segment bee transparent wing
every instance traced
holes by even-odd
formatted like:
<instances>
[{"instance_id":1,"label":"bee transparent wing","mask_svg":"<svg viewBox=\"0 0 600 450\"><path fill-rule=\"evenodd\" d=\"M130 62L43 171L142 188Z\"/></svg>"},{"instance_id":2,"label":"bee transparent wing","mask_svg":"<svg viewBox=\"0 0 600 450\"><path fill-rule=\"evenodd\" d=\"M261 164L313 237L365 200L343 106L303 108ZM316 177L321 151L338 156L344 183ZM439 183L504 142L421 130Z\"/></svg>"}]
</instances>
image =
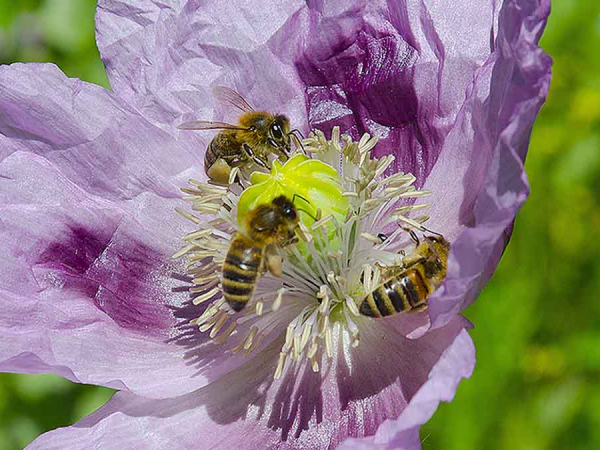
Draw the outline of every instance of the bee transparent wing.
<instances>
[{"instance_id":1,"label":"bee transparent wing","mask_svg":"<svg viewBox=\"0 0 600 450\"><path fill-rule=\"evenodd\" d=\"M215 86L212 91L214 96L221 104L225 105L229 105L235 107L239 109L243 112L249 112L254 111L254 108L238 93L232 89L227 87L221 86Z\"/></svg>"},{"instance_id":2,"label":"bee transparent wing","mask_svg":"<svg viewBox=\"0 0 600 450\"><path fill-rule=\"evenodd\" d=\"M247 129L239 126L223 122L205 121L189 121L191 122L186 122L179 125L177 129L186 130L211 130L222 129L241 130L245 130Z\"/></svg>"}]
</instances>

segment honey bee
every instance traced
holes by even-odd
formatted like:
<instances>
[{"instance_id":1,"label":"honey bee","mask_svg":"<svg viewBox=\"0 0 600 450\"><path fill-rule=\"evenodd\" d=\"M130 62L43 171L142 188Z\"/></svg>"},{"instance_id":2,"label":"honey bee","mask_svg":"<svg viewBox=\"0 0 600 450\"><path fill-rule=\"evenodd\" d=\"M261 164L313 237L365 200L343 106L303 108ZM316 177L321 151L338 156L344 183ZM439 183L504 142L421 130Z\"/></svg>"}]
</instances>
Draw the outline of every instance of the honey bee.
<instances>
[{"instance_id":1,"label":"honey bee","mask_svg":"<svg viewBox=\"0 0 600 450\"><path fill-rule=\"evenodd\" d=\"M450 243L442 236L424 236L422 243L411 230L411 235L416 244L414 252L403 259L402 264L393 266L387 267L382 276L383 282L373 291L364 298L359 308L361 314L370 317L382 317L394 315L403 312L416 312L424 310L427 306L427 299L442 283L446 275L448 254L450 249Z\"/></svg>"},{"instance_id":2,"label":"honey bee","mask_svg":"<svg viewBox=\"0 0 600 450\"><path fill-rule=\"evenodd\" d=\"M292 202L286 196L282 195L273 199L271 203L257 206L247 215L245 229L246 233L236 233L231 243L222 268L222 285L224 297L231 308L237 312L241 311L251 299L258 279L268 269L273 275L278 277L282 275L282 258L277 254L277 249L295 243L298 239L295 235L295 230L299 223L298 210Z\"/></svg>"},{"instance_id":3,"label":"honey bee","mask_svg":"<svg viewBox=\"0 0 600 450\"><path fill-rule=\"evenodd\" d=\"M284 115L260 111L256 111L238 92L226 87L218 86L213 89L213 94L219 102L234 106L243 112L236 125L223 122L203 121L192 121L181 124L178 128L184 130L220 130L209 143L205 156L204 163L205 172L210 179L220 184L229 184L232 169L238 167L243 170L249 170L258 166L268 170L270 166L269 156L272 155L284 162L288 160L291 149L291 137L295 138L297 145L302 143L295 133L301 133L297 130L290 130L290 120Z\"/></svg>"}]
</instances>

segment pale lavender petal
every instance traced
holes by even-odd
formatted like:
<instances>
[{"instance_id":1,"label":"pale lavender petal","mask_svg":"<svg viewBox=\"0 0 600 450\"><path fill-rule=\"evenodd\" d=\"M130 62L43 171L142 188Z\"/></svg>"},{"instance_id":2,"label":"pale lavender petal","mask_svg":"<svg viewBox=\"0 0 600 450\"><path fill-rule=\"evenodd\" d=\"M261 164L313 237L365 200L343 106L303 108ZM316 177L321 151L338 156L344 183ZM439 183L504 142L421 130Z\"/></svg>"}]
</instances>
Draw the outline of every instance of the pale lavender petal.
<instances>
[{"instance_id":1,"label":"pale lavender petal","mask_svg":"<svg viewBox=\"0 0 600 450\"><path fill-rule=\"evenodd\" d=\"M228 112L227 120L234 121L239 111L218 111L220 116L215 118L215 102L211 93L211 85L224 85L237 89L257 109L287 113L297 127L305 124L303 86L292 74L294 41L298 39L296 13L304 4L303 0L262 2L259 8L232 2L207 2L194 0L159 3L150 0L122 1L100 0L97 13L97 41L111 85L115 92L157 125L178 136L181 141L193 141L201 148L205 147L210 138L206 133L176 132L175 125L182 122L182 114L187 113L186 119L214 120Z\"/></svg>"},{"instance_id":2,"label":"pale lavender petal","mask_svg":"<svg viewBox=\"0 0 600 450\"><path fill-rule=\"evenodd\" d=\"M73 182L92 194L111 200L128 200L148 191L164 197L178 197L178 186L188 180L181 174L192 166L201 167L201 156L194 155L141 116L126 103L105 89L76 79L68 79L56 66L49 64L15 64L8 66L0 66L0 137L1 141L0 160L15 152L25 151L40 155L55 165Z\"/></svg>"},{"instance_id":3,"label":"pale lavender petal","mask_svg":"<svg viewBox=\"0 0 600 450\"><path fill-rule=\"evenodd\" d=\"M447 139L438 164L425 185L434 191L434 204L459 205L459 208L446 207L433 214L431 223L442 229L450 229L454 239L447 280L443 288L431 299L430 309L433 326L440 326L471 303L493 273L510 236L516 214L527 197L529 189L523 163L527 152L531 130L536 116L547 95L550 79L551 60L537 45L549 12L549 1L542 0L537 2L511 2L504 5L499 18L499 29L495 42L496 50L487 63L477 71L473 87L469 89L466 101L458 116L455 127ZM449 173L458 177L448 177Z\"/></svg>"},{"instance_id":4,"label":"pale lavender petal","mask_svg":"<svg viewBox=\"0 0 600 450\"><path fill-rule=\"evenodd\" d=\"M349 439L340 446L340 450L394 449L401 450L416 450L421 448L421 443L419 435L419 427L430 419L437 408L440 401L450 402L453 398L458 384L462 379L470 377L474 368L475 358L475 349L471 339L466 331L462 331L444 353L431 372L426 382L415 395L399 417L395 420L386 421L381 425L374 436L360 439Z\"/></svg>"},{"instance_id":5,"label":"pale lavender petal","mask_svg":"<svg viewBox=\"0 0 600 450\"><path fill-rule=\"evenodd\" d=\"M549 11L549 1L510 2L491 9L488 2L441 2L428 6L424 3L342 2L331 8L318 1L311 10L311 35L320 38L307 40L307 49L297 59L298 73L307 85L310 124L327 130L336 125L357 137L366 130L383 138L375 148L378 153L395 153L398 169L415 173L418 183L433 192L429 228L441 232L454 243L447 282L429 302L433 326L444 324L472 301L493 272L509 236L505 233L511 226L517 211L526 198L528 191L523 165L533 121L548 91L551 60L537 45ZM398 328L406 328L404 318L397 318ZM425 331L427 327L419 327L415 336Z\"/></svg>"},{"instance_id":6,"label":"pale lavender petal","mask_svg":"<svg viewBox=\"0 0 600 450\"><path fill-rule=\"evenodd\" d=\"M0 152L0 360L0 369L13 372L55 372L77 382L99 384L157 397L180 394L196 389L241 364L244 359L227 357L214 345L199 358L195 353L208 339L196 332L193 337L173 327L191 318L186 283L172 274L185 273L182 263L169 258L181 246L180 237L193 229L173 209L181 204L178 189L190 175L200 172L198 160L173 140L108 91L80 81L67 79L54 65L17 65L0 67Z\"/></svg>"},{"instance_id":7,"label":"pale lavender petal","mask_svg":"<svg viewBox=\"0 0 600 450\"><path fill-rule=\"evenodd\" d=\"M455 2L447 0L430 4L423 2L361 2L349 1L337 2L334 9L326 2L311 2L309 38L303 52L296 59L298 74L307 86L310 126L326 130L336 125L356 138L366 132L382 137L376 149L379 154L395 153L395 169L414 173L421 185L438 158L445 138L453 124L475 71L489 57L490 39L497 13L487 1Z\"/></svg>"},{"instance_id":8,"label":"pale lavender petal","mask_svg":"<svg viewBox=\"0 0 600 450\"><path fill-rule=\"evenodd\" d=\"M132 391L118 394L108 405L73 427L48 433L33 443L32 448L168 448L331 448L341 443L349 448L419 448L418 427L430 417L440 401L452 399L458 382L471 373L475 357L465 321L456 314L473 300L494 269L510 235L515 215L529 190L523 168L531 127L548 88L550 61L536 45L548 15L549 1L457 2L315 1L263 2L262 8L244 7L233 2L100 0L97 18L99 44L115 94L66 77L51 65L0 67L0 183L9 183L7 191L0 190L0 239L3 246L0 265L0 366L6 370L53 371L74 380L102 384ZM376 151L398 155L394 169L414 172L419 185L434 191L430 228L443 232L453 243L446 284L430 299L429 313L401 322L395 318L362 323L360 347L352 348L346 332L336 328L334 362L322 361L318 375L306 364L287 369L279 382L272 377L283 339L284 323L299 312L284 308L253 359L223 353L241 340L253 322L246 322L224 347L215 346L187 322L193 311L173 274L183 269L168 259L187 228L169 213L177 203L177 188L192 174L200 173L199 160L211 135L176 131L176 125L187 118L235 120L235 115L216 106L209 89L218 83L238 89L255 107L288 114L297 128L316 127L329 131L336 124L356 138L365 131L382 137Z\"/></svg>"},{"instance_id":9,"label":"pale lavender petal","mask_svg":"<svg viewBox=\"0 0 600 450\"><path fill-rule=\"evenodd\" d=\"M196 392L172 399L150 400L128 394L118 394L104 407L72 427L49 432L36 440L29 448L124 448L207 448L282 449L303 448L318 449L333 448L349 437L361 437L375 434L380 424L386 420L396 420L405 411L410 411L413 400L419 400L415 408L421 411L424 403L448 398L459 379L469 375L474 362L473 346L464 328L465 322L458 319L446 327L431 332L418 340L408 340L386 327L374 326L366 329L359 348L338 352L337 362L316 375L305 365L289 371L278 381L272 380L272 363L278 357L280 343L275 343L235 372ZM426 416L411 414L411 426ZM381 341L390 339L385 353L381 351ZM335 346L342 346L343 337L338 336ZM444 386L444 376L453 381ZM374 353L382 356L373 361Z\"/></svg>"}]
</instances>

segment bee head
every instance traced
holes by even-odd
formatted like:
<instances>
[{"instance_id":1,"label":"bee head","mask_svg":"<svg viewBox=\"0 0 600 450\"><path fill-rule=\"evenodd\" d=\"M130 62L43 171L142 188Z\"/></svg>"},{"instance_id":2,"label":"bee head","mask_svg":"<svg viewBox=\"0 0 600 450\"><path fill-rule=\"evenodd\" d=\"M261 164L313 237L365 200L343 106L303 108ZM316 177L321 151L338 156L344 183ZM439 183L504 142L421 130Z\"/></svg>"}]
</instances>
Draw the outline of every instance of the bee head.
<instances>
[{"instance_id":1,"label":"bee head","mask_svg":"<svg viewBox=\"0 0 600 450\"><path fill-rule=\"evenodd\" d=\"M433 248L438 255L443 255L447 256L450 249L450 244L442 235L436 236L430 236L432 235L424 237Z\"/></svg>"},{"instance_id":2,"label":"bee head","mask_svg":"<svg viewBox=\"0 0 600 450\"><path fill-rule=\"evenodd\" d=\"M268 134L269 134L267 141L271 147L273 147L275 152L285 161L291 149L291 139L289 135L289 119L284 115L276 115L269 128Z\"/></svg>"},{"instance_id":3,"label":"bee head","mask_svg":"<svg viewBox=\"0 0 600 450\"><path fill-rule=\"evenodd\" d=\"M289 220L293 221L297 220L297 213L296 208L292 202L292 201L283 195L274 198L272 202L275 207L279 210L283 217Z\"/></svg>"},{"instance_id":4,"label":"bee head","mask_svg":"<svg viewBox=\"0 0 600 450\"><path fill-rule=\"evenodd\" d=\"M273 121L270 126L269 132L272 138L279 142L284 141L289 130L289 119L284 115L277 115Z\"/></svg>"}]
</instances>

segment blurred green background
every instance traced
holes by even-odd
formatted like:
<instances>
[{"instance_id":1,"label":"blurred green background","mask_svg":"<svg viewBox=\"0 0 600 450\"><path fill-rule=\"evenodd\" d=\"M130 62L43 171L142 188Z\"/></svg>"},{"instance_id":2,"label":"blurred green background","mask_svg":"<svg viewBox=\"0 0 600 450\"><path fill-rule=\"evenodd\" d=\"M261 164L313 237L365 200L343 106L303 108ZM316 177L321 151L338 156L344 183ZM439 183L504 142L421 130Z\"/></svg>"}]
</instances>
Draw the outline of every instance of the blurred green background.
<instances>
[{"instance_id":1,"label":"blurred green background","mask_svg":"<svg viewBox=\"0 0 600 450\"><path fill-rule=\"evenodd\" d=\"M550 96L536 124L526 165L532 187L531 197L518 216L513 238L495 275L478 300L465 314L477 325L472 333L479 357L473 377L459 386L454 402L441 405L433 419L421 429L424 449L471 450L491 449L522 450L562 449L579 450L600 449L600 303L597 299L600 286L600 0L556 0L541 46L555 59L554 73ZM15 61L54 61L69 75L107 86L108 82L94 42L95 0L0 0L0 64ZM21 448L44 431L73 423L105 402L113 392L107 389L76 385L52 375L24 375L0 374L0 449Z\"/></svg>"}]
</instances>

